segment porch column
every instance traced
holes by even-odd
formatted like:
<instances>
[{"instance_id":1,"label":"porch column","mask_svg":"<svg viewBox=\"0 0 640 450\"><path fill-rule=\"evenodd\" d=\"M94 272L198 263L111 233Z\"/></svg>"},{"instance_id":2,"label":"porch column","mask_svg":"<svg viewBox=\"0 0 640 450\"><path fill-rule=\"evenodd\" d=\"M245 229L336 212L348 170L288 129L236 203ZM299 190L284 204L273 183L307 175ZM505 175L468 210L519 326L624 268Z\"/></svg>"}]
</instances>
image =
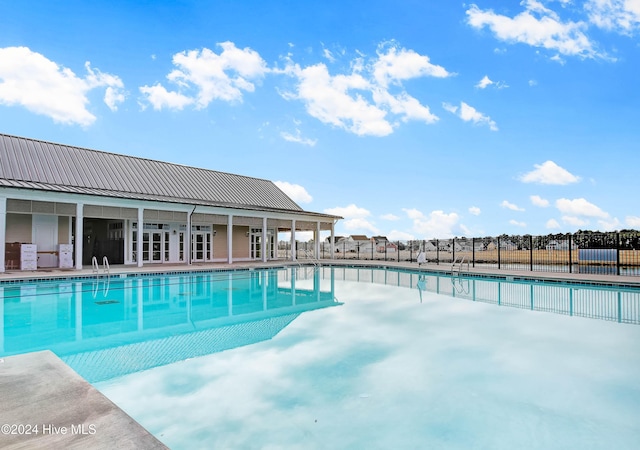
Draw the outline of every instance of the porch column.
<instances>
[{"instance_id":1,"label":"porch column","mask_svg":"<svg viewBox=\"0 0 640 450\"><path fill-rule=\"evenodd\" d=\"M332 260L335 256L335 221L332 221L331 226L330 246L331 258Z\"/></svg>"},{"instance_id":2,"label":"porch column","mask_svg":"<svg viewBox=\"0 0 640 450\"><path fill-rule=\"evenodd\" d=\"M292 220L291 231L290 243L291 251L291 260L296 262L297 258L296 252L297 253L295 237L296 221L295 219Z\"/></svg>"},{"instance_id":3,"label":"porch column","mask_svg":"<svg viewBox=\"0 0 640 450\"><path fill-rule=\"evenodd\" d=\"M83 219L84 221L83 213L84 203L76 203L76 222L74 243L75 245L75 266L76 270L81 270L83 266L82 264L83 248Z\"/></svg>"},{"instance_id":4,"label":"porch column","mask_svg":"<svg viewBox=\"0 0 640 450\"><path fill-rule=\"evenodd\" d=\"M266 262L267 260L267 254L269 246L268 247L267 236L267 218L265 217L263 218L262 231L262 262Z\"/></svg>"},{"instance_id":5,"label":"porch column","mask_svg":"<svg viewBox=\"0 0 640 450\"><path fill-rule=\"evenodd\" d=\"M319 221L318 221L316 225L315 238L314 237L315 247L315 256L316 260L320 260L320 237L321 225Z\"/></svg>"},{"instance_id":6,"label":"porch column","mask_svg":"<svg viewBox=\"0 0 640 450\"><path fill-rule=\"evenodd\" d=\"M229 214L228 218L227 229L227 246L228 264L232 264L233 260L232 254L233 250L233 216Z\"/></svg>"},{"instance_id":7,"label":"porch column","mask_svg":"<svg viewBox=\"0 0 640 450\"><path fill-rule=\"evenodd\" d=\"M0 273L5 273L5 253L6 231L6 197L0 197Z\"/></svg>"},{"instance_id":8,"label":"porch column","mask_svg":"<svg viewBox=\"0 0 640 450\"><path fill-rule=\"evenodd\" d=\"M137 261L137 267L143 267L143 256L142 252L143 246L144 212L144 208L138 208L137 231L136 249Z\"/></svg>"},{"instance_id":9,"label":"porch column","mask_svg":"<svg viewBox=\"0 0 640 450\"><path fill-rule=\"evenodd\" d=\"M187 214L186 232L185 239L185 255L187 264L190 265L192 264L192 223L192 215L195 210L195 207L194 210Z\"/></svg>"}]
</instances>

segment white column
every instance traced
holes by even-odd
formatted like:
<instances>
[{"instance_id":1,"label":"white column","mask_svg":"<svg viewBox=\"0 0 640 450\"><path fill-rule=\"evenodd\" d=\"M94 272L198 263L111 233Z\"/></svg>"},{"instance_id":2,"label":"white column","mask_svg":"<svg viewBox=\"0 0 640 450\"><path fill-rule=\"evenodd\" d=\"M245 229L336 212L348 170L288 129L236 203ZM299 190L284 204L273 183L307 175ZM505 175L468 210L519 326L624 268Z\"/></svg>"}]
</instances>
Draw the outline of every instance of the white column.
<instances>
[{"instance_id":1,"label":"white column","mask_svg":"<svg viewBox=\"0 0 640 450\"><path fill-rule=\"evenodd\" d=\"M144 221L144 208L138 208L137 229L136 251L137 257L137 267L143 267L143 257L142 253L143 245Z\"/></svg>"},{"instance_id":2,"label":"white column","mask_svg":"<svg viewBox=\"0 0 640 450\"><path fill-rule=\"evenodd\" d=\"M192 212L187 214L186 232L185 237L185 255L188 266L192 264L193 251L192 250L192 215L195 208Z\"/></svg>"},{"instance_id":3,"label":"white column","mask_svg":"<svg viewBox=\"0 0 640 450\"><path fill-rule=\"evenodd\" d=\"M233 260L232 254L233 250L233 244L232 246L233 238L233 216L229 214L228 218L227 229L227 248L228 260L228 264L232 264Z\"/></svg>"},{"instance_id":4,"label":"white column","mask_svg":"<svg viewBox=\"0 0 640 450\"><path fill-rule=\"evenodd\" d=\"M292 261L296 261L297 257L296 253L297 253L295 238L296 219L292 219L290 243L291 251L291 259Z\"/></svg>"},{"instance_id":5,"label":"white column","mask_svg":"<svg viewBox=\"0 0 640 450\"><path fill-rule=\"evenodd\" d=\"M5 253L6 231L6 197L0 197L0 273L5 273Z\"/></svg>"},{"instance_id":6,"label":"white column","mask_svg":"<svg viewBox=\"0 0 640 450\"><path fill-rule=\"evenodd\" d=\"M319 221L318 221L316 225L315 238L314 240L315 244L315 256L316 260L320 260L320 247L321 241L320 243L321 229L321 225Z\"/></svg>"},{"instance_id":7,"label":"white column","mask_svg":"<svg viewBox=\"0 0 640 450\"><path fill-rule=\"evenodd\" d=\"M83 241L83 219L84 221L83 212L84 203L76 203L76 216L75 239L75 265L77 270L82 270Z\"/></svg>"},{"instance_id":8,"label":"white column","mask_svg":"<svg viewBox=\"0 0 640 450\"><path fill-rule=\"evenodd\" d=\"M267 261L268 241L267 243L267 218L265 217L263 218L262 231L262 238L261 236L262 244L262 261L265 262Z\"/></svg>"}]
</instances>

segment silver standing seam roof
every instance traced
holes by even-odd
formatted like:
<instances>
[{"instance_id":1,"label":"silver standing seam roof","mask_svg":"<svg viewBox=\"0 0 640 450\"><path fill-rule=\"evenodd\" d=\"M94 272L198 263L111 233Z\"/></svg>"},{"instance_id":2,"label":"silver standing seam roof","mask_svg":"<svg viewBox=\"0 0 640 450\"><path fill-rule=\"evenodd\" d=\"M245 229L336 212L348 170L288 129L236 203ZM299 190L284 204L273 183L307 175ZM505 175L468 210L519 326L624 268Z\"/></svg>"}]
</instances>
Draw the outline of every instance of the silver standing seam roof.
<instances>
[{"instance_id":1,"label":"silver standing seam roof","mask_svg":"<svg viewBox=\"0 0 640 450\"><path fill-rule=\"evenodd\" d=\"M307 213L272 182L268 180L124 155L70 146L8 135L0 134L0 186L111 197L259 210ZM309 213L317 216L338 217L319 213Z\"/></svg>"}]
</instances>

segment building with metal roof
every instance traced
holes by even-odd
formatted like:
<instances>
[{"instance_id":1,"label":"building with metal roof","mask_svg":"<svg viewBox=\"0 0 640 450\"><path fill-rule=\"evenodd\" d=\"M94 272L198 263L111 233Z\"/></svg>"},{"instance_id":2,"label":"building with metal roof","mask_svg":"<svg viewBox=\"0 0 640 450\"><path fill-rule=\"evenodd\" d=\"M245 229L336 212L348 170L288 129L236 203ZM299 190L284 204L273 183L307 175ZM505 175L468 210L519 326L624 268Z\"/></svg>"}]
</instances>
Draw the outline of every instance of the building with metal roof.
<instances>
[{"instance_id":1,"label":"building with metal roof","mask_svg":"<svg viewBox=\"0 0 640 450\"><path fill-rule=\"evenodd\" d=\"M25 268L23 251L35 251L36 268L72 266L79 269L92 263L93 257L102 262L105 256L111 264L143 265L147 264L268 260L277 258L278 232L291 232L291 242L294 247L296 231L314 231L314 243L319 247L321 231L330 230L333 237L335 223L341 217L304 210L275 185L272 181L200 168L0 134L0 271ZM25 266L33 269L33 262Z\"/></svg>"}]
</instances>

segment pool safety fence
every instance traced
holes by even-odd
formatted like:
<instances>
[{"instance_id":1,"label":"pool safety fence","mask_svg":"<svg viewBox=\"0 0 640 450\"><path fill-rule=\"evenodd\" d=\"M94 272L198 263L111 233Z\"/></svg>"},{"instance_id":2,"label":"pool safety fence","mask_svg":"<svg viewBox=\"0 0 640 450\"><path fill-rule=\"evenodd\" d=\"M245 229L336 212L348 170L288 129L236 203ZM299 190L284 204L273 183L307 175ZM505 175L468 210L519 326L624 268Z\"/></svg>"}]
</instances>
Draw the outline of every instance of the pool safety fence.
<instances>
[{"instance_id":1,"label":"pool safety fence","mask_svg":"<svg viewBox=\"0 0 640 450\"><path fill-rule=\"evenodd\" d=\"M296 242L296 257L300 262L310 258L318 260L329 259L417 262L419 253L423 253L426 263L439 265L455 263L463 258L471 267L496 269L549 272L582 273L640 276L640 232L635 231L610 233L592 232L543 236L521 235L504 235L493 237L393 241L377 238L362 240L341 237L335 240L333 255L328 239L321 243L318 256L314 242ZM279 257L287 259L291 257L291 246L287 241L279 244Z\"/></svg>"}]
</instances>

